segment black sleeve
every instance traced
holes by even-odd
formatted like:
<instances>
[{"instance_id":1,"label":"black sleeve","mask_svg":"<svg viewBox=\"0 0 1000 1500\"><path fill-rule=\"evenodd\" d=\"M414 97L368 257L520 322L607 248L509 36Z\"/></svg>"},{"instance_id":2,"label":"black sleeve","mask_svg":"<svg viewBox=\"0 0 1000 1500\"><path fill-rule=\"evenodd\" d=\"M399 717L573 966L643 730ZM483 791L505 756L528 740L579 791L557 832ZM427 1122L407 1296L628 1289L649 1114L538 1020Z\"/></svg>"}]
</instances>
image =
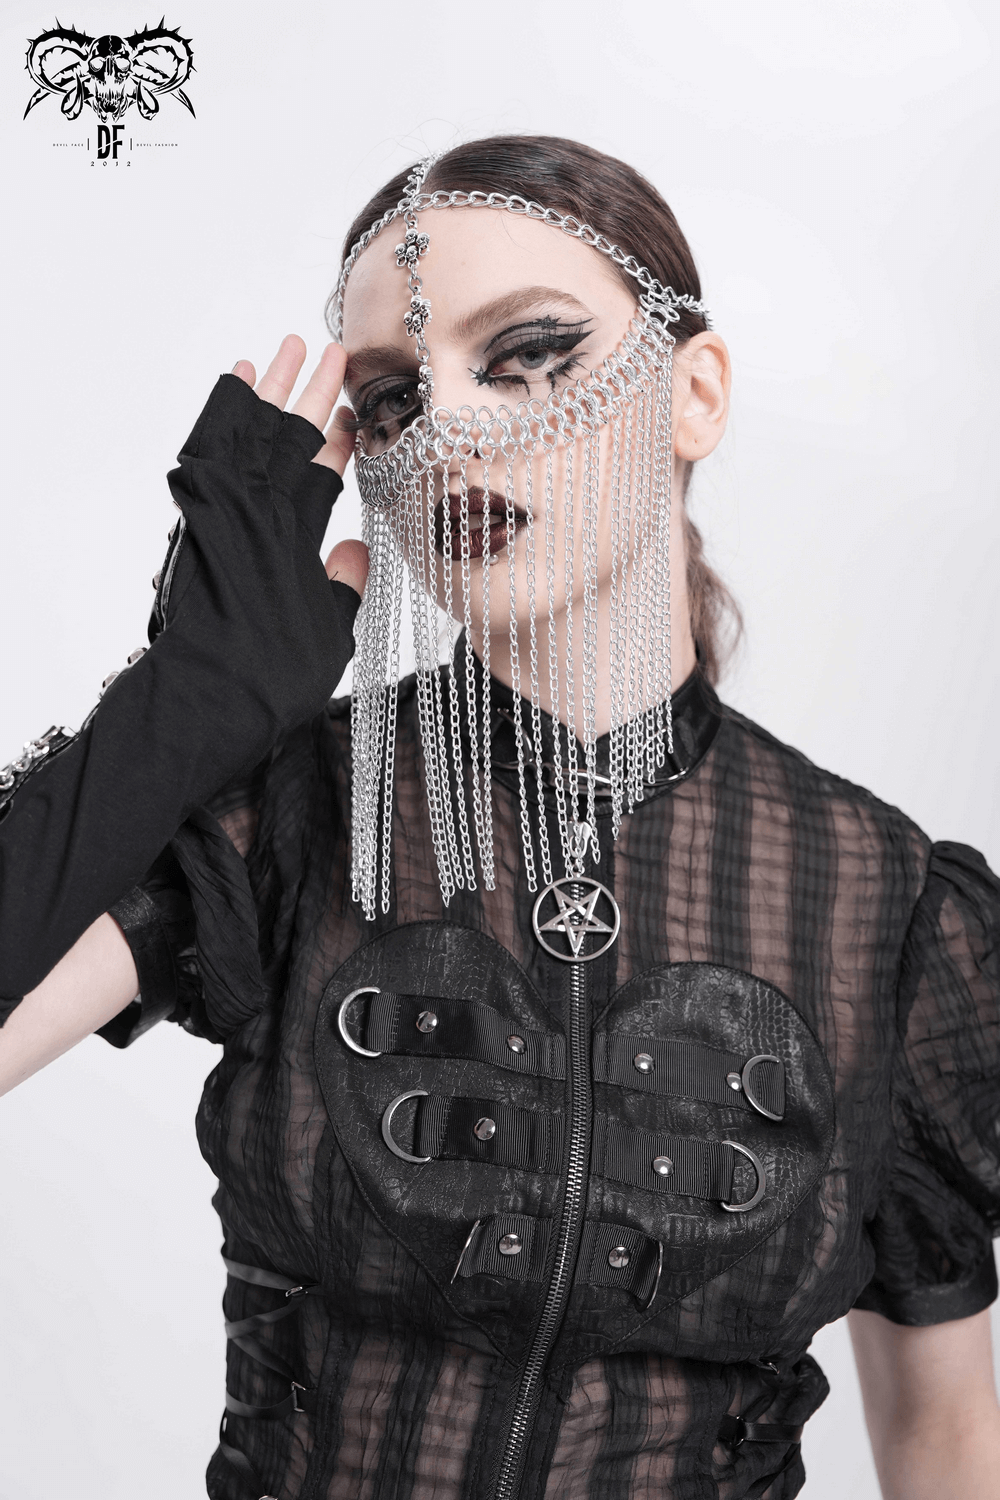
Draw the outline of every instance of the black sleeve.
<instances>
[{"instance_id":1,"label":"black sleeve","mask_svg":"<svg viewBox=\"0 0 1000 1500\"><path fill-rule=\"evenodd\" d=\"M876 1255L876 1274L855 1305L878 1312L897 1324L923 1326L971 1316L988 1306L998 1295L992 1236L1000 1231L1000 883L977 852L957 843L934 845L926 885L912 920L901 965L898 1018L900 1042L892 1086L892 1106L897 1148L895 1163L871 1228Z\"/></svg>"},{"instance_id":2,"label":"black sleeve","mask_svg":"<svg viewBox=\"0 0 1000 1500\"><path fill-rule=\"evenodd\" d=\"M353 625L360 598L348 585L328 579L319 555L323 529L343 482L332 470L311 461L323 446L323 434L302 418L263 401L238 377L222 376L168 478L180 515L158 583L148 650L133 652L127 667L105 680L106 693L78 733L52 729L0 773L0 1026L22 997L38 985L90 925L136 887L164 848L232 778L248 775L287 730L308 722L322 710L354 651ZM201 839L222 876L215 831L202 820ZM183 870L186 854L173 848Z\"/></svg>"}]
</instances>

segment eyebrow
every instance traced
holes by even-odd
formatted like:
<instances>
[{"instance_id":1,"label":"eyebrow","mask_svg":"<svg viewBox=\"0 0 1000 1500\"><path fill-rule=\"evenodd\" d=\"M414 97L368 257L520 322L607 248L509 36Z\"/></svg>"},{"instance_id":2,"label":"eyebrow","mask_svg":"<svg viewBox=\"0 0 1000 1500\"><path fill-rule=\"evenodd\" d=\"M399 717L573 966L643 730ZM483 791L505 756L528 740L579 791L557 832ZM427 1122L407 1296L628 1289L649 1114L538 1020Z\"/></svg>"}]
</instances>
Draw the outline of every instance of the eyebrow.
<instances>
[{"instance_id":1,"label":"eyebrow","mask_svg":"<svg viewBox=\"0 0 1000 1500\"><path fill-rule=\"evenodd\" d=\"M565 291L542 286L530 286L496 298L458 320L453 329L453 335L458 342L472 341L494 328L497 323L521 314L544 303L592 316L588 309L573 296Z\"/></svg>"},{"instance_id":2,"label":"eyebrow","mask_svg":"<svg viewBox=\"0 0 1000 1500\"><path fill-rule=\"evenodd\" d=\"M498 297L459 319L452 329L452 335L460 343L474 340L506 320L520 315L543 304L593 316L579 300L565 291L543 286L529 286ZM353 388L356 398L365 387L356 385L363 377L383 375L391 370L413 372L418 367L413 346L386 345L382 346L365 346L350 356L346 365L345 382Z\"/></svg>"},{"instance_id":3,"label":"eyebrow","mask_svg":"<svg viewBox=\"0 0 1000 1500\"><path fill-rule=\"evenodd\" d=\"M402 368L415 371L417 367L413 347L389 345L387 346L366 346L351 355L347 362L345 373L345 383L354 387L362 377L383 374L394 368L398 371ZM364 386L355 390L356 396Z\"/></svg>"}]
</instances>

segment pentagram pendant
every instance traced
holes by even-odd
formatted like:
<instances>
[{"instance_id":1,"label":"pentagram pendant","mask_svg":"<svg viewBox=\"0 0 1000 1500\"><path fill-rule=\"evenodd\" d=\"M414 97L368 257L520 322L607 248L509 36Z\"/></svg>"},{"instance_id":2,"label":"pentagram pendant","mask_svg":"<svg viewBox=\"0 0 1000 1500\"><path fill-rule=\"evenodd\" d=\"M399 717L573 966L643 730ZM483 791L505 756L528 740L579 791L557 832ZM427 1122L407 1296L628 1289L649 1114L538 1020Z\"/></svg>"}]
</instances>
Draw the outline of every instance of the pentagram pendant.
<instances>
[{"instance_id":1,"label":"pentagram pendant","mask_svg":"<svg viewBox=\"0 0 1000 1500\"><path fill-rule=\"evenodd\" d=\"M620 929L620 912L614 896L603 884L585 877L566 877L547 886L538 896L533 907L532 922L536 937L549 954L565 962L585 962L599 957L615 943ZM586 939L592 936L599 940L599 945L585 952ZM557 933L565 942L556 946L552 939Z\"/></svg>"}]
</instances>

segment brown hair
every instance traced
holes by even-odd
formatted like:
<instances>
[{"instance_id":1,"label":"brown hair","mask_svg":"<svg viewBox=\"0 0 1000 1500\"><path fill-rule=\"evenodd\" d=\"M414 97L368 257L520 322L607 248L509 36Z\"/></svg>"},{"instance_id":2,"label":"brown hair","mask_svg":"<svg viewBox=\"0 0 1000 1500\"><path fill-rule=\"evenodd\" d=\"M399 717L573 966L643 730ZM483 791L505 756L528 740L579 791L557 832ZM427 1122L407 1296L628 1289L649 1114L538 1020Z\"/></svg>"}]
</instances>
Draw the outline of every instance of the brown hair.
<instances>
[{"instance_id":1,"label":"brown hair","mask_svg":"<svg viewBox=\"0 0 1000 1500\"><path fill-rule=\"evenodd\" d=\"M552 136L510 135L475 140L452 148L433 165L422 191L479 191L521 196L595 227L677 293L700 299L700 281L689 245L667 203L641 174L620 160L571 140ZM703 539L684 506L683 519L691 625L701 670L714 686L743 626L739 610L729 590L705 559ZM401 199L410 167L389 180L354 219L344 243L344 260L361 234ZM672 327L680 344L706 329L703 317L681 308L679 322ZM631 295L636 294L636 282L623 268L615 267Z\"/></svg>"}]
</instances>

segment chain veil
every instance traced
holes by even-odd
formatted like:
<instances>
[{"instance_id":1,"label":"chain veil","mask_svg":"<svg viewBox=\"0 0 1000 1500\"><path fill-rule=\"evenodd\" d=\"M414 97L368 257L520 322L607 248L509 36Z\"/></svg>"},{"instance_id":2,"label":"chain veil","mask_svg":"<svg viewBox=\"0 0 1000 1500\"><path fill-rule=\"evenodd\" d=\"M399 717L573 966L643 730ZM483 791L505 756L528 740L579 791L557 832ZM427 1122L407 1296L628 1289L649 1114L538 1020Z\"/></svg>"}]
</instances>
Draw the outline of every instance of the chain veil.
<instances>
[{"instance_id":1,"label":"chain veil","mask_svg":"<svg viewBox=\"0 0 1000 1500\"><path fill-rule=\"evenodd\" d=\"M351 272L370 242L399 217L406 235L396 248L396 264L407 274L410 299L404 327L416 346L423 411L385 452L368 454L360 435L355 460L371 568L357 625L352 702L352 887L369 918L389 907L394 745L403 595L409 595L429 818L443 898L495 880L491 791L490 610L508 610L521 832L529 890L581 875L588 855L598 862L597 789L611 801L613 837L673 748L670 639L671 389L675 339L670 330L682 307L705 315L702 303L676 293L594 228L516 195L421 190L435 156L416 165L400 202L360 237L349 253L330 305L330 331L341 339L343 298ZM638 309L618 348L599 367L543 400L455 411L433 404L433 372L423 332L432 314L418 271L431 239L418 228L420 211L448 207L502 209L558 228L607 256L637 281ZM611 722L607 771L597 773L595 708L598 649L598 511L602 491L611 509L610 623ZM556 627L558 569L569 601L581 583L573 574L582 558L582 640L574 643L572 609L565 610L567 637L561 659ZM528 600L527 652L519 629L515 558L519 507L524 525ZM470 462L483 495L483 557L470 556ZM482 672L477 674L471 638L473 569L479 571L484 623ZM457 626L465 626L464 658L450 674L440 671L439 588L445 609L448 660L454 659ZM554 848L543 815L542 784L554 788L559 845ZM566 741L542 728L543 673L553 720L566 723ZM490 554L490 523L503 512L507 547ZM446 477L457 475L460 512L454 532ZM523 464L523 494L515 494L515 464ZM435 527L444 525L440 576ZM506 591L500 577L503 550L507 561ZM580 682L575 682L574 647L579 651Z\"/></svg>"}]
</instances>

